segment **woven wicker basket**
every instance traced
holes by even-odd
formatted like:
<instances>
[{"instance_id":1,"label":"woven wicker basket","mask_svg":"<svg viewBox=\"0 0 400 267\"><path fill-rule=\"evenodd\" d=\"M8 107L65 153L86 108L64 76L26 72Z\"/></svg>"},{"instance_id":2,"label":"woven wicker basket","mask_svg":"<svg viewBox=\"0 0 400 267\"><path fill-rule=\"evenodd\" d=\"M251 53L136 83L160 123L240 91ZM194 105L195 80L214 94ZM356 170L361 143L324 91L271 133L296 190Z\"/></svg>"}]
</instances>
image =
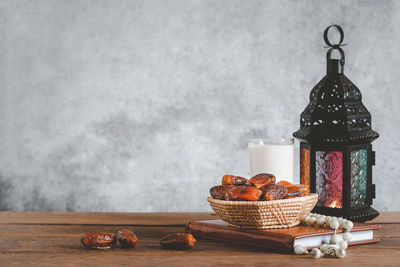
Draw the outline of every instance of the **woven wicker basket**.
<instances>
[{"instance_id":1,"label":"woven wicker basket","mask_svg":"<svg viewBox=\"0 0 400 267\"><path fill-rule=\"evenodd\" d=\"M300 219L311 211L317 202L318 196L317 194L309 194L309 196L270 201L228 201L215 199L211 197L207 199L213 209L221 219L227 222L230 226L238 228L258 229L281 228L286 228L295 226L300 223Z\"/></svg>"}]
</instances>

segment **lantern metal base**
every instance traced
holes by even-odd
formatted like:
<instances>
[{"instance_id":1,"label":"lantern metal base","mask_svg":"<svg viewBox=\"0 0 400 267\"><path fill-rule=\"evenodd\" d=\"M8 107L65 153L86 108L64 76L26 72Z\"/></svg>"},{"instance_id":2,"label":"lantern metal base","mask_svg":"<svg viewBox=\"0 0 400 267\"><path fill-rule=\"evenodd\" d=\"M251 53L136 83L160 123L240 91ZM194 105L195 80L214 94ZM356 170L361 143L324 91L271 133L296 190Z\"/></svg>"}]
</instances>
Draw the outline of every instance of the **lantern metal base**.
<instances>
[{"instance_id":1,"label":"lantern metal base","mask_svg":"<svg viewBox=\"0 0 400 267\"><path fill-rule=\"evenodd\" d=\"M379 212L372 208L373 207L368 207L368 208L355 211L351 212L348 217L347 215L346 218L347 219L357 222L363 222L368 221L373 219L379 215Z\"/></svg>"},{"instance_id":2,"label":"lantern metal base","mask_svg":"<svg viewBox=\"0 0 400 267\"><path fill-rule=\"evenodd\" d=\"M363 222L368 221L373 219L379 215L379 212L372 208L373 207L368 207L363 209L355 210L353 210L349 212L345 212L344 210L340 209L329 208L323 207L315 207L312 211L312 212L331 216L342 217L349 220L356 222Z\"/></svg>"}]
</instances>

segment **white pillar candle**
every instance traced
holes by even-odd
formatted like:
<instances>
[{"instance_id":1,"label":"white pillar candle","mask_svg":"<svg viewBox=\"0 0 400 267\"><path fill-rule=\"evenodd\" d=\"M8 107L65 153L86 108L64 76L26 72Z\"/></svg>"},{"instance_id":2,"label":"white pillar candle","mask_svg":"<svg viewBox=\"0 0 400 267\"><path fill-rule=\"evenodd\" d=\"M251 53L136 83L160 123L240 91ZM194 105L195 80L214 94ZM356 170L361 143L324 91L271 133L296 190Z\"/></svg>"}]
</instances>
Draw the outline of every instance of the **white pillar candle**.
<instances>
[{"instance_id":1,"label":"white pillar candle","mask_svg":"<svg viewBox=\"0 0 400 267\"><path fill-rule=\"evenodd\" d=\"M261 173L268 173L272 174L276 176L277 182L281 180L285 180L289 182L293 183L293 167L294 145L294 139L289 138L287 139L255 139L249 140L248 146L250 159L250 168L251 176Z\"/></svg>"}]
</instances>

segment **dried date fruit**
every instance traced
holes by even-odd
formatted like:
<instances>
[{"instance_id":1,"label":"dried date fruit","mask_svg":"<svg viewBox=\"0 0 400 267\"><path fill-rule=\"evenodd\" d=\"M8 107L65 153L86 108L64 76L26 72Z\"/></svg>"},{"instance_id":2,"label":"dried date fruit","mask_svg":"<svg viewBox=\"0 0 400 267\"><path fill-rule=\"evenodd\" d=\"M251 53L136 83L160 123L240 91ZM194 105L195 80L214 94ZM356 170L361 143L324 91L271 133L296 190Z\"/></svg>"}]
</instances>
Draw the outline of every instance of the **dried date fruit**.
<instances>
[{"instance_id":1,"label":"dried date fruit","mask_svg":"<svg viewBox=\"0 0 400 267\"><path fill-rule=\"evenodd\" d=\"M182 250L189 249L195 246L196 240L193 236L193 235L186 233L173 233L165 236L160 239L160 244L163 248L168 249Z\"/></svg>"},{"instance_id":2,"label":"dried date fruit","mask_svg":"<svg viewBox=\"0 0 400 267\"><path fill-rule=\"evenodd\" d=\"M210 194L213 198L217 199L221 199L221 200L225 199L225 195L227 192L229 190L234 187L231 185L217 185L219 186L215 186L210 189Z\"/></svg>"},{"instance_id":3,"label":"dried date fruit","mask_svg":"<svg viewBox=\"0 0 400 267\"><path fill-rule=\"evenodd\" d=\"M270 186L275 184L276 179L274 175L265 173L261 173L254 176L250 179L247 182L248 185L251 185L261 190L263 190Z\"/></svg>"},{"instance_id":4,"label":"dried date fruit","mask_svg":"<svg viewBox=\"0 0 400 267\"><path fill-rule=\"evenodd\" d=\"M294 191L287 194L286 198L290 198L301 197L305 196L306 193L302 191L298 190L296 191Z\"/></svg>"},{"instance_id":5,"label":"dried date fruit","mask_svg":"<svg viewBox=\"0 0 400 267\"><path fill-rule=\"evenodd\" d=\"M113 246L115 242L115 235L112 233L92 232L90 233L84 233L81 238L81 241L84 246L88 248L107 249L113 247Z\"/></svg>"},{"instance_id":6,"label":"dried date fruit","mask_svg":"<svg viewBox=\"0 0 400 267\"><path fill-rule=\"evenodd\" d=\"M264 199L268 201L271 200L276 200L285 198L288 193L286 186L279 184L275 184L277 185L272 185L268 187L265 191L265 195Z\"/></svg>"},{"instance_id":7,"label":"dried date fruit","mask_svg":"<svg viewBox=\"0 0 400 267\"><path fill-rule=\"evenodd\" d=\"M247 179L243 177L231 175L224 175L222 178L222 185L244 185L247 181Z\"/></svg>"},{"instance_id":8,"label":"dried date fruit","mask_svg":"<svg viewBox=\"0 0 400 267\"><path fill-rule=\"evenodd\" d=\"M281 184L287 186L293 185L293 184L285 180L284 180L277 182L277 184Z\"/></svg>"},{"instance_id":9,"label":"dried date fruit","mask_svg":"<svg viewBox=\"0 0 400 267\"><path fill-rule=\"evenodd\" d=\"M309 186L304 184L293 184L295 185L291 185L287 186L288 192L289 193L296 191L301 191L305 193L308 193L309 191Z\"/></svg>"},{"instance_id":10,"label":"dried date fruit","mask_svg":"<svg viewBox=\"0 0 400 267\"><path fill-rule=\"evenodd\" d=\"M127 229L122 229L117 232L116 240L117 239L118 246L125 248L133 248L138 244L138 240L136 235L131 231Z\"/></svg>"},{"instance_id":11,"label":"dried date fruit","mask_svg":"<svg viewBox=\"0 0 400 267\"><path fill-rule=\"evenodd\" d=\"M226 200L233 201L258 201L263 194L263 191L255 187L249 186L236 186L231 189L226 193L225 198Z\"/></svg>"}]
</instances>

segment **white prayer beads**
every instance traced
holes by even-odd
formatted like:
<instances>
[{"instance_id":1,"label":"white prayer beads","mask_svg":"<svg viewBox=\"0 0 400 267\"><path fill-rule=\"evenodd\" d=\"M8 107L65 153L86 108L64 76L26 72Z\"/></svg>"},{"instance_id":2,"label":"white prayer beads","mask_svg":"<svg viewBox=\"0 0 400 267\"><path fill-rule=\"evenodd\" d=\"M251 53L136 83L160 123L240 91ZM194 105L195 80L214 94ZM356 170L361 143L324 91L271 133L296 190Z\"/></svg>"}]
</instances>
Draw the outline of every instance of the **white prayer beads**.
<instances>
[{"instance_id":1,"label":"white prayer beads","mask_svg":"<svg viewBox=\"0 0 400 267\"><path fill-rule=\"evenodd\" d=\"M314 258L321 258L323 255L321 251L317 248L313 248L311 252L311 256Z\"/></svg>"},{"instance_id":2,"label":"white prayer beads","mask_svg":"<svg viewBox=\"0 0 400 267\"><path fill-rule=\"evenodd\" d=\"M316 223L317 219L315 217L312 217L308 218L308 219L306 223L308 224L306 225L312 226Z\"/></svg>"},{"instance_id":3,"label":"white prayer beads","mask_svg":"<svg viewBox=\"0 0 400 267\"><path fill-rule=\"evenodd\" d=\"M304 246L300 245L296 245L294 248L295 255L296 254L300 255L304 254L308 254L308 252L306 248Z\"/></svg>"},{"instance_id":4,"label":"white prayer beads","mask_svg":"<svg viewBox=\"0 0 400 267\"><path fill-rule=\"evenodd\" d=\"M338 248L336 249L335 250L335 256L339 258L344 258L346 255L346 251L344 249Z\"/></svg>"},{"instance_id":5,"label":"white prayer beads","mask_svg":"<svg viewBox=\"0 0 400 267\"><path fill-rule=\"evenodd\" d=\"M323 253L327 252L326 251L329 247L329 245L327 244L322 244L320 247L321 252Z\"/></svg>"},{"instance_id":6,"label":"white prayer beads","mask_svg":"<svg viewBox=\"0 0 400 267\"><path fill-rule=\"evenodd\" d=\"M315 258L319 258L323 256L335 256L338 258L344 258L346 255L346 250L351 239L351 235L350 232L353 227L353 223L349 220L342 218L337 218L337 217L321 215L321 214L310 213L301 219L301 223L309 226L324 227L328 227L335 230L335 234L332 235L331 240L331 244L321 244L320 248L313 248L311 252L309 253L306 248L300 245L296 245L294 248L294 252L299 255L305 254L309 254ZM346 231L342 234L342 238L336 234L336 230L340 228Z\"/></svg>"},{"instance_id":7,"label":"white prayer beads","mask_svg":"<svg viewBox=\"0 0 400 267\"><path fill-rule=\"evenodd\" d=\"M343 219L345 218L339 218L331 216L327 216L314 213L310 213L304 217L301 221L304 224L306 224L311 226L316 224L317 225L322 227L322 226L326 225L330 228L334 230L339 228L345 230L349 232L353 227L353 223L349 220Z\"/></svg>"},{"instance_id":8,"label":"white prayer beads","mask_svg":"<svg viewBox=\"0 0 400 267\"><path fill-rule=\"evenodd\" d=\"M335 230L339 228L339 223L337 219L336 218L332 218L329 220L329 224L330 228Z\"/></svg>"},{"instance_id":9,"label":"white prayer beads","mask_svg":"<svg viewBox=\"0 0 400 267\"><path fill-rule=\"evenodd\" d=\"M340 238L337 234L333 234L335 235L332 235L331 239L331 243L334 244L338 244L340 242Z\"/></svg>"},{"instance_id":10,"label":"white prayer beads","mask_svg":"<svg viewBox=\"0 0 400 267\"><path fill-rule=\"evenodd\" d=\"M326 223L326 219L323 217L318 217L316 224L319 226L322 226Z\"/></svg>"},{"instance_id":11,"label":"white prayer beads","mask_svg":"<svg viewBox=\"0 0 400 267\"><path fill-rule=\"evenodd\" d=\"M335 251L337 248L336 246L332 245L333 246L329 246L325 252L324 255L327 256L335 256Z\"/></svg>"},{"instance_id":12,"label":"white prayer beads","mask_svg":"<svg viewBox=\"0 0 400 267\"><path fill-rule=\"evenodd\" d=\"M345 241L350 242L351 241L351 237L352 237L350 233L351 232L345 232L344 234L343 232L342 239Z\"/></svg>"},{"instance_id":13,"label":"white prayer beads","mask_svg":"<svg viewBox=\"0 0 400 267\"><path fill-rule=\"evenodd\" d=\"M347 241L340 241L338 244L340 248L346 250L348 246L348 245Z\"/></svg>"},{"instance_id":14,"label":"white prayer beads","mask_svg":"<svg viewBox=\"0 0 400 267\"><path fill-rule=\"evenodd\" d=\"M344 227L346 231L350 232L353 227L353 223L350 221L346 220L345 224L344 222Z\"/></svg>"}]
</instances>

